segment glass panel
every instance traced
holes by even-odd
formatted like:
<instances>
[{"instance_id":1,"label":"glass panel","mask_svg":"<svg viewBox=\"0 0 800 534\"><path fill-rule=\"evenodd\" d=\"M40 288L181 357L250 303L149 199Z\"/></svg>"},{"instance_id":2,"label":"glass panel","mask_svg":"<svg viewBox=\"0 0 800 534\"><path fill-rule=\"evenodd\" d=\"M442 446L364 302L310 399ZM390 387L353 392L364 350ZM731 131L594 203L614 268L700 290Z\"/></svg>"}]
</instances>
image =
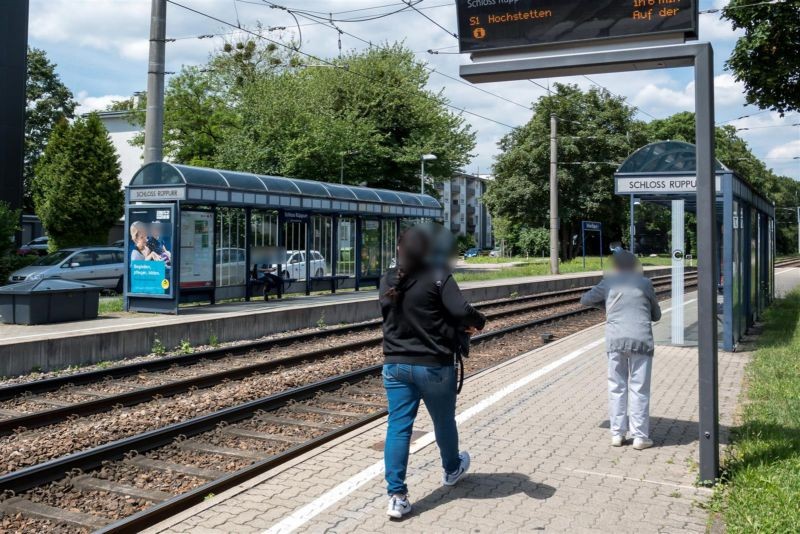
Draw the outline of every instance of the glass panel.
<instances>
[{"instance_id":1,"label":"glass panel","mask_svg":"<svg viewBox=\"0 0 800 534\"><path fill-rule=\"evenodd\" d=\"M352 200L350 199L357 199L351 189L345 186L333 184L324 184L330 193L334 198Z\"/></svg>"},{"instance_id":2,"label":"glass panel","mask_svg":"<svg viewBox=\"0 0 800 534\"><path fill-rule=\"evenodd\" d=\"M238 208L217 208L216 239L216 287L245 285L247 266L244 259L246 224L245 210Z\"/></svg>"},{"instance_id":3,"label":"glass panel","mask_svg":"<svg viewBox=\"0 0 800 534\"><path fill-rule=\"evenodd\" d=\"M362 221L362 237L361 260L361 277L376 278L380 276L381 258L381 226L379 220L368 219Z\"/></svg>"},{"instance_id":4,"label":"glass panel","mask_svg":"<svg viewBox=\"0 0 800 534\"><path fill-rule=\"evenodd\" d=\"M350 189L355 195L358 200L374 201L376 202L381 201L377 194L373 191L369 189L363 188L354 188L356 187Z\"/></svg>"},{"instance_id":5,"label":"glass panel","mask_svg":"<svg viewBox=\"0 0 800 534\"><path fill-rule=\"evenodd\" d=\"M278 245L277 233L278 227L278 213L275 211L269 211L253 210L251 214L252 247L270 247Z\"/></svg>"},{"instance_id":6,"label":"glass panel","mask_svg":"<svg viewBox=\"0 0 800 534\"><path fill-rule=\"evenodd\" d=\"M179 172L172 166L167 164L160 163L158 164L151 164L144 167L137 172L131 181L131 186L162 185L183 185L184 181Z\"/></svg>"},{"instance_id":7,"label":"glass panel","mask_svg":"<svg viewBox=\"0 0 800 534\"><path fill-rule=\"evenodd\" d=\"M337 275L346 275L351 277L355 277L355 253L356 223L355 219L349 218L340 218L338 221L338 246L337 269Z\"/></svg>"},{"instance_id":8,"label":"glass panel","mask_svg":"<svg viewBox=\"0 0 800 534\"><path fill-rule=\"evenodd\" d=\"M317 277L330 275L332 271L331 261L333 257L332 251L333 243L333 223L331 217L323 216L314 216L312 219L312 264L311 268L312 276Z\"/></svg>"},{"instance_id":9,"label":"glass panel","mask_svg":"<svg viewBox=\"0 0 800 534\"><path fill-rule=\"evenodd\" d=\"M417 195L406 193L400 192L396 192L396 194L402 201L404 205L415 206L419 206L423 204L420 199Z\"/></svg>"},{"instance_id":10,"label":"glass panel","mask_svg":"<svg viewBox=\"0 0 800 534\"><path fill-rule=\"evenodd\" d=\"M375 190L375 192L383 202L397 204L402 204L400 197L395 193L391 191L383 190Z\"/></svg>"},{"instance_id":11,"label":"glass panel","mask_svg":"<svg viewBox=\"0 0 800 534\"><path fill-rule=\"evenodd\" d=\"M96 252L95 257L95 265L108 265L116 263L119 263L118 258L120 256L118 252L115 252L111 250L101 250Z\"/></svg>"},{"instance_id":12,"label":"glass panel","mask_svg":"<svg viewBox=\"0 0 800 534\"><path fill-rule=\"evenodd\" d=\"M94 261L92 252L81 252L77 253L70 259L69 264L71 266L85 267L92 266Z\"/></svg>"},{"instance_id":13,"label":"glass panel","mask_svg":"<svg viewBox=\"0 0 800 534\"><path fill-rule=\"evenodd\" d=\"M239 189L261 191L265 191L266 188L262 182L255 175L228 171L220 171L221 173L226 179L232 188Z\"/></svg>"},{"instance_id":14,"label":"glass panel","mask_svg":"<svg viewBox=\"0 0 800 534\"><path fill-rule=\"evenodd\" d=\"M395 265L396 261L397 235L397 221L392 219L383 220L382 242L381 249L381 270L384 272Z\"/></svg>"},{"instance_id":15,"label":"glass panel","mask_svg":"<svg viewBox=\"0 0 800 534\"><path fill-rule=\"evenodd\" d=\"M318 182L299 180L293 180L295 185L298 187L303 194L308 195L322 197L328 197L330 196L327 189L323 185Z\"/></svg>"},{"instance_id":16,"label":"glass panel","mask_svg":"<svg viewBox=\"0 0 800 534\"><path fill-rule=\"evenodd\" d=\"M292 193L296 194L299 193L299 189L295 185L292 180L284 178L268 176L259 176L260 180L264 183L270 192L287 193Z\"/></svg>"},{"instance_id":17,"label":"glass panel","mask_svg":"<svg viewBox=\"0 0 800 534\"><path fill-rule=\"evenodd\" d=\"M750 213L750 263L751 267L750 278L750 321L756 321L758 314L758 282L759 278L758 273L758 253L759 249L758 244L758 218L756 210L751 208Z\"/></svg>"},{"instance_id":18,"label":"glass panel","mask_svg":"<svg viewBox=\"0 0 800 534\"><path fill-rule=\"evenodd\" d=\"M229 186L217 170L179 165L174 166L179 169L189 184L198 185L221 187L227 188Z\"/></svg>"},{"instance_id":19,"label":"glass panel","mask_svg":"<svg viewBox=\"0 0 800 534\"><path fill-rule=\"evenodd\" d=\"M307 235L307 223L303 222L286 222L283 227L284 231L284 243L287 250L287 265L284 266L284 272L282 273L284 277L301 281L306 279L306 263L304 259L304 252L306 247Z\"/></svg>"}]
</instances>

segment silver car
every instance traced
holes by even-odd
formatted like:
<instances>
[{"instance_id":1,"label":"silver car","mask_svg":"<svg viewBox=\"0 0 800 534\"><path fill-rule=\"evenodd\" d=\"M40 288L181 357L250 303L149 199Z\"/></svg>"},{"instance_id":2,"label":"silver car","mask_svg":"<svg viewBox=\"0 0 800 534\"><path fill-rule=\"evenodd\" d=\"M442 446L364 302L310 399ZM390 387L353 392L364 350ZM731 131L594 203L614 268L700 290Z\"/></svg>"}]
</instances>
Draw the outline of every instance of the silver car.
<instances>
[{"instance_id":1,"label":"silver car","mask_svg":"<svg viewBox=\"0 0 800 534\"><path fill-rule=\"evenodd\" d=\"M29 266L13 272L8 279L8 283L14 283L44 279L59 278L92 283L122 293L124 270L124 249L115 247L82 247L78 248L63 249L42 257Z\"/></svg>"}]
</instances>

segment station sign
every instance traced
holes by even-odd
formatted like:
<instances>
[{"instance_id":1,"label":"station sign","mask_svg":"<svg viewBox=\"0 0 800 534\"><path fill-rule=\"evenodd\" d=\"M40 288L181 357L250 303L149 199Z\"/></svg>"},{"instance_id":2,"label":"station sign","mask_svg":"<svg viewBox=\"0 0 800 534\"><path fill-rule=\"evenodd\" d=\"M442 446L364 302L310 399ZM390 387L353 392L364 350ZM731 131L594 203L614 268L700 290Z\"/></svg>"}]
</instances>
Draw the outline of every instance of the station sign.
<instances>
[{"instance_id":1,"label":"station sign","mask_svg":"<svg viewBox=\"0 0 800 534\"><path fill-rule=\"evenodd\" d=\"M698 10L699 0L456 0L460 49L461 53L536 46L583 41L641 37L646 40L658 34L682 34L685 38L696 39L698 30Z\"/></svg>"},{"instance_id":2,"label":"station sign","mask_svg":"<svg viewBox=\"0 0 800 534\"><path fill-rule=\"evenodd\" d=\"M583 221L582 226L584 231L602 231L602 223L598 222L587 221Z\"/></svg>"},{"instance_id":3,"label":"station sign","mask_svg":"<svg viewBox=\"0 0 800 534\"><path fill-rule=\"evenodd\" d=\"M697 190L697 176L675 176L671 177L653 176L619 177L615 178L615 193L619 195L633 194L637 195L641 194L664 195L694 194ZM717 193L721 193L721 179L718 175L716 178L716 189Z\"/></svg>"},{"instance_id":4,"label":"station sign","mask_svg":"<svg viewBox=\"0 0 800 534\"><path fill-rule=\"evenodd\" d=\"M131 202L158 202L184 200L186 199L186 189L183 187L170 187L166 188L152 188L130 189L130 198Z\"/></svg>"}]
</instances>

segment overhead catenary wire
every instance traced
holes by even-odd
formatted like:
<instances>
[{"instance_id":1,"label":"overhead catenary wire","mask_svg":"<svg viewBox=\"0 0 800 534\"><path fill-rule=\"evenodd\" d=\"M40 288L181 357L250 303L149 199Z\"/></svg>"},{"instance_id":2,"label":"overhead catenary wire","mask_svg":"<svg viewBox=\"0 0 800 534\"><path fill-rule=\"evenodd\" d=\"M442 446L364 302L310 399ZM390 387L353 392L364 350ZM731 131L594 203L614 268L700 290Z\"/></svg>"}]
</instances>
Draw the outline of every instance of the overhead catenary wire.
<instances>
[{"instance_id":1,"label":"overhead catenary wire","mask_svg":"<svg viewBox=\"0 0 800 534\"><path fill-rule=\"evenodd\" d=\"M331 67L341 67L337 63L318 57L314 55L292 47L286 44L243 27L241 31L280 47L287 49ZM231 27L236 28L235 24L215 16L185 5L175 0L166 0L171 4L224 25ZM446 102L442 102L443 105L449 108L505 127L514 130L516 127L452 104ZM375 80L363 73L347 69L343 71L358 76L374 82Z\"/></svg>"}]
</instances>

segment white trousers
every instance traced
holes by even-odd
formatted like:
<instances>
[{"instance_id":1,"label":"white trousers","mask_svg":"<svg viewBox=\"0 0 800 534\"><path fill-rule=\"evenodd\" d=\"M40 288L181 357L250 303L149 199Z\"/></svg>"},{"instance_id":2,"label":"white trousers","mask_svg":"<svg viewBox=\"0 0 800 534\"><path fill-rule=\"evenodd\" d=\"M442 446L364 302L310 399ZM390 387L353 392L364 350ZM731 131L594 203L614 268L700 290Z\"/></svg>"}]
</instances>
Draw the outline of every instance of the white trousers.
<instances>
[{"instance_id":1,"label":"white trousers","mask_svg":"<svg viewBox=\"0 0 800 534\"><path fill-rule=\"evenodd\" d=\"M624 435L629 430L633 438L649 438L649 412L652 366L652 356L630 353L610 352L608 358L609 421L612 435Z\"/></svg>"}]
</instances>

